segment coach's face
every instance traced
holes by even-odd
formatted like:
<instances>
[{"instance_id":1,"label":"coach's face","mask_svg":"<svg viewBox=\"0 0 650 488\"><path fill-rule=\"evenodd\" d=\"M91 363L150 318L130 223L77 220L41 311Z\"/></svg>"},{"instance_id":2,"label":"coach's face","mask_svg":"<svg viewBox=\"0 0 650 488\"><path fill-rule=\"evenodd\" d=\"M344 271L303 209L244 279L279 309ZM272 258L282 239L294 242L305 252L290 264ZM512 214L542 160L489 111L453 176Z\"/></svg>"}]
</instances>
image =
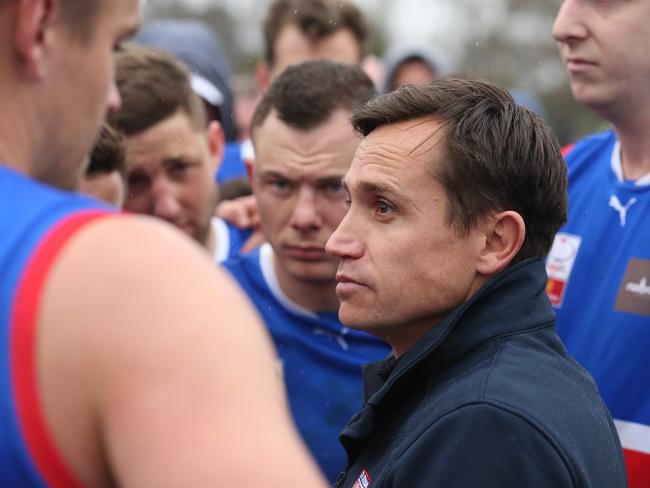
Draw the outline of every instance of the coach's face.
<instances>
[{"instance_id":1,"label":"coach's face","mask_svg":"<svg viewBox=\"0 0 650 488\"><path fill-rule=\"evenodd\" d=\"M473 230L466 236L461 236L446 222L448 198L442 185L431 176L431 171L444 157L441 149L442 135L440 124L431 120L417 119L378 128L362 141L344 181L350 200L349 211L327 244L327 251L341 259L337 275L337 294L341 304L339 315L344 325L365 330L386 340L392 345L396 355L400 355L418 340L441 318L475 293L484 281L475 268L485 240L479 231Z\"/></svg>"}]
</instances>

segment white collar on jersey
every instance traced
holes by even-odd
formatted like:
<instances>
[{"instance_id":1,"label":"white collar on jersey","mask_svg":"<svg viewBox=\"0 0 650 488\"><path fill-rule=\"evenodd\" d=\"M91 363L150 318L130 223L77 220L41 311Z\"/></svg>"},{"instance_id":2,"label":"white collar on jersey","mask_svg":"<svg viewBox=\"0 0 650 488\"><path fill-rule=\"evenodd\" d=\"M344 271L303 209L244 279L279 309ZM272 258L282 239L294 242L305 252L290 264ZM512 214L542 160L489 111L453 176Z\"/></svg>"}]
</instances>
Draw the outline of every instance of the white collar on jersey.
<instances>
[{"instance_id":1,"label":"white collar on jersey","mask_svg":"<svg viewBox=\"0 0 650 488\"><path fill-rule=\"evenodd\" d=\"M615 174L619 182L624 182L624 178L623 174L620 145L620 141L616 140L612 153L611 158L611 167ZM649 173L634 181L635 186L646 186L650 185L650 173Z\"/></svg>"},{"instance_id":2,"label":"white collar on jersey","mask_svg":"<svg viewBox=\"0 0 650 488\"><path fill-rule=\"evenodd\" d=\"M212 257L214 264L219 264L227 260L230 252L230 231L225 221L220 218L215 217L211 219L211 223L215 236L215 249Z\"/></svg>"},{"instance_id":3,"label":"white collar on jersey","mask_svg":"<svg viewBox=\"0 0 650 488\"><path fill-rule=\"evenodd\" d=\"M279 283L273 260L273 249L269 243L265 243L260 247L259 256L259 262L262 274L265 281L271 292L278 301L286 308L298 314L313 318L317 318L317 314L299 305L286 296L282 290Z\"/></svg>"}]
</instances>

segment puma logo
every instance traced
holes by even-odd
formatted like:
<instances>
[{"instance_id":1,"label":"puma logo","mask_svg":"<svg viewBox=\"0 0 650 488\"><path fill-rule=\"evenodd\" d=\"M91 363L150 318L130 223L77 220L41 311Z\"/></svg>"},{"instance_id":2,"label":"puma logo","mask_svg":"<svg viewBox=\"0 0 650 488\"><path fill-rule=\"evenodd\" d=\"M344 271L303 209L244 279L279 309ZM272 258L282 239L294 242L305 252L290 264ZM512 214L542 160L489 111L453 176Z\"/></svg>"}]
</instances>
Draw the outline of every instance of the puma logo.
<instances>
[{"instance_id":1,"label":"puma logo","mask_svg":"<svg viewBox=\"0 0 650 488\"><path fill-rule=\"evenodd\" d=\"M627 213L630 207L637 202L637 199L634 197L629 200L624 206L616 195L611 195L609 201L609 206L611 207L619 213L620 223L621 227L625 227L626 223L626 219Z\"/></svg>"}]
</instances>

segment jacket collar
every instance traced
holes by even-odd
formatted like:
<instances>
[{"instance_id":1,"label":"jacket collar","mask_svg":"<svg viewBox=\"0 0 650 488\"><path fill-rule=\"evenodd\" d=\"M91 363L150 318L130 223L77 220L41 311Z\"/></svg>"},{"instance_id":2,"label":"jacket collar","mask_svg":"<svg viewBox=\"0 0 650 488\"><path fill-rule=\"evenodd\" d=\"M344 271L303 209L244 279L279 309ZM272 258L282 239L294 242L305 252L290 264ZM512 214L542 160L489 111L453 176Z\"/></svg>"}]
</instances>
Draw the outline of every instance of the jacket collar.
<instances>
[{"instance_id":1,"label":"jacket collar","mask_svg":"<svg viewBox=\"0 0 650 488\"><path fill-rule=\"evenodd\" d=\"M555 316L545 291L547 280L544 261L539 258L530 258L510 267L490 279L475 295L448 314L399 359L392 358L363 367L368 399L362 410L356 414L341 435L362 439L371 435L375 408L388 396L399 390L398 386L408 382L411 372L418 366L426 363L427 370L440 371L459 358L495 339L549 326L554 323Z\"/></svg>"}]
</instances>

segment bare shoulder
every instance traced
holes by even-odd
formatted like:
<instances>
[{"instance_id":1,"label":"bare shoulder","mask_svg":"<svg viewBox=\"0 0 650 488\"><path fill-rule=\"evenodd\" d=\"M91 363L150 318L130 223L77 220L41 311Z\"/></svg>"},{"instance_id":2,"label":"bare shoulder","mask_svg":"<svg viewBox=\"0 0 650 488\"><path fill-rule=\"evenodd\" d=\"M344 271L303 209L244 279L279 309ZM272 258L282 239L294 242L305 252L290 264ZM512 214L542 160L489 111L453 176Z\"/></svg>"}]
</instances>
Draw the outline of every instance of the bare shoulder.
<instances>
[{"instance_id":1,"label":"bare shoulder","mask_svg":"<svg viewBox=\"0 0 650 488\"><path fill-rule=\"evenodd\" d=\"M117 356L131 357L135 361L146 361L149 354L156 360L158 352L155 348L181 344L184 339L193 343L190 349L179 347L169 352L177 356L196 354L200 344L194 344L195 334L200 334L211 343L209 347L220 351L220 362L227 362L234 346L242 355L251 350L253 356L270 360L272 352L264 330L242 293L226 273L216 268L200 247L170 226L149 218L129 215L102 219L88 225L72 238L53 266L43 293L43 318L49 323L54 323L58 338L66 338L72 342L83 341L87 346L83 349L96 348L94 354L108 353L106 365L118 364ZM145 343L151 347L140 347L135 355L129 345Z\"/></svg>"},{"instance_id":2,"label":"bare shoulder","mask_svg":"<svg viewBox=\"0 0 650 488\"><path fill-rule=\"evenodd\" d=\"M264 328L241 292L227 274L216 269L204 251L173 228L140 216L101 219L87 226L70 241L54 265L47 281L41 308L41 359L45 404L55 437L85 482L97 479L96 473L83 472L85 465L105 465L118 484L152 486L226 485L246 474L251 457L274 451L297 464L300 479L316 479L313 466L300 445L285 408L283 387L275 371L275 356ZM70 410L79 412L78 417L90 416L91 432L73 432L72 424L63 425ZM99 444L100 461L75 462L79 453L88 452L90 444ZM277 470L278 480L285 471L271 455L267 471ZM102 439L88 439L95 432L102 432Z\"/></svg>"},{"instance_id":3,"label":"bare shoulder","mask_svg":"<svg viewBox=\"0 0 650 488\"><path fill-rule=\"evenodd\" d=\"M165 326L151 319L173 313L188 318L197 315L206 299L218 309L220 304L231 304L227 309L228 317L255 321L242 295L227 274L215 267L206 254L200 247L170 226L150 218L129 215L102 219L88 225L72 238L53 267L46 292L60 298L56 301L64 305L69 302L79 312L77 304L84 303L87 311L94 314L93 306L104 312L96 319L113 321L144 313L150 319L141 321L141 329ZM224 320L227 315L219 314Z\"/></svg>"}]
</instances>

